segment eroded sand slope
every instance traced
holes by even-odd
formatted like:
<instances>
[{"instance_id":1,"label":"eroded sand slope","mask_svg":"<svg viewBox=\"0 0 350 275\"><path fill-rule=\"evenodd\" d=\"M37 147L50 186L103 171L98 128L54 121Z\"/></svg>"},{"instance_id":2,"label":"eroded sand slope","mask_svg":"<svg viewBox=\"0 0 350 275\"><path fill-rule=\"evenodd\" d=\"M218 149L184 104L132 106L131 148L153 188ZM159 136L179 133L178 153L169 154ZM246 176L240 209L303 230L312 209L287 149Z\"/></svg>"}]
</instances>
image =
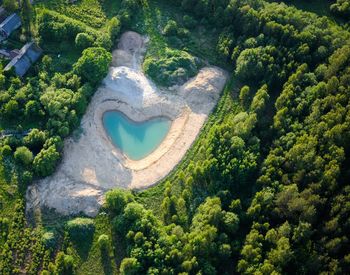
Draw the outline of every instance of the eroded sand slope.
<instances>
[{"instance_id":1,"label":"eroded sand slope","mask_svg":"<svg viewBox=\"0 0 350 275\"><path fill-rule=\"evenodd\" d=\"M182 158L197 136L207 117L215 105L228 77L223 70L215 67L205 67L193 78L183 85L166 90L159 90L141 71L142 58L145 51L146 38L142 37L135 32L126 32L121 38L117 50L113 52L113 61L108 75L93 97L87 111L82 120L81 124L82 134L76 142L71 137L65 140L63 159L56 172L51 176L34 183L27 191L27 209L39 209L43 207L53 208L61 214L77 214L82 212L90 216L96 215L103 201L104 193L110 189L117 187L124 188L143 188L153 185L168 174ZM134 121L143 121L156 116L168 116L172 121L171 128L165 139L156 150L142 160L134 161L129 159L113 146L105 132L102 123L102 116L104 112L109 110L120 110Z\"/></svg>"}]
</instances>

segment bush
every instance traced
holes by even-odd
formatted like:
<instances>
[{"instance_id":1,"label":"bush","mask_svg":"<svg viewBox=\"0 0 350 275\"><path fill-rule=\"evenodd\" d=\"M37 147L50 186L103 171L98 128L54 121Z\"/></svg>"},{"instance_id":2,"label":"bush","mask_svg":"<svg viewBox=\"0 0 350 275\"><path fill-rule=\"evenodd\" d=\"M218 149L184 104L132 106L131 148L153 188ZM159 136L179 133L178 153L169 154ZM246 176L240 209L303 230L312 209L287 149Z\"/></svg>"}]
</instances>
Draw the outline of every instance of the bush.
<instances>
[{"instance_id":1,"label":"bush","mask_svg":"<svg viewBox=\"0 0 350 275\"><path fill-rule=\"evenodd\" d=\"M109 243L110 243L108 235L104 234L103 234L99 236L98 240L98 244L101 250L106 251L107 251L109 247Z\"/></svg>"},{"instance_id":2,"label":"bush","mask_svg":"<svg viewBox=\"0 0 350 275\"><path fill-rule=\"evenodd\" d=\"M67 255L62 252L59 252L56 257L55 261L56 269L56 274L58 275L62 275L75 274L75 270L76 264L73 257L71 255Z\"/></svg>"},{"instance_id":3,"label":"bush","mask_svg":"<svg viewBox=\"0 0 350 275\"><path fill-rule=\"evenodd\" d=\"M44 150L44 147L34 159L33 164L35 173L40 176L44 177L50 175L54 172L56 165L60 157L59 153L57 152L56 147L53 145Z\"/></svg>"},{"instance_id":4,"label":"bush","mask_svg":"<svg viewBox=\"0 0 350 275\"><path fill-rule=\"evenodd\" d=\"M57 240L54 232L50 231L46 232L42 235L42 242L47 249L55 249L57 242Z\"/></svg>"},{"instance_id":5,"label":"bush","mask_svg":"<svg viewBox=\"0 0 350 275\"><path fill-rule=\"evenodd\" d=\"M165 35L170 36L177 35L178 30L178 26L176 22L177 21L171 20L169 20L164 28L163 32Z\"/></svg>"},{"instance_id":6,"label":"bush","mask_svg":"<svg viewBox=\"0 0 350 275\"><path fill-rule=\"evenodd\" d=\"M4 0L3 3L3 8L10 12L13 12L18 9L19 5L18 7L18 1L10 0Z\"/></svg>"},{"instance_id":7,"label":"bush","mask_svg":"<svg viewBox=\"0 0 350 275\"><path fill-rule=\"evenodd\" d=\"M94 86L98 84L107 74L109 65L112 59L112 55L103 48L99 47L91 47L93 48L88 48L83 51L82 55L79 59L74 65L74 71L85 81L92 84Z\"/></svg>"},{"instance_id":8,"label":"bush","mask_svg":"<svg viewBox=\"0 0 350 275\"><path fill-rule=\"evenodd\" d=\"M12 150L10 146L8 145L4 145L1 149L3 157L4 156L10 156L12 152Z\"/></svg>"},{"instance_id":9,"label":"bush","mask_svg":"<svg viewBox=\"0 0 350 275\"><path fill-rule=\"evenodd\" d=\"M94 232L95 228L93 219L87 218L75 218L75 219L68 221L66 227L68 234L72 241L83 241L87 239L91 238Z\"/></svg>"},{"instance_id":10,"label":"bush","mask_svg":"<svg viewBox=\"0 0 350 275\"><path fill-rule=\"evenodd\" d=\"M15 152L14 155L15 160L22 164L27 165L31 164L33 160L33 155L31 151L26 147L24 146L20 146L22 147L18 147Z\"/></svg>"},{"instance_id":11,"label":"bush","mask_svg":"<svg viewBox=\"0 0 350 275\"><path fill-rule=\"evenodd\" d=\"M195 58L185 51L178 50L174 50L167 48L161 57L154 56L150 56L146 58L144 64L143 64L146 74L150 76L155 82L163 86L169 86L177 84L182 84L197 73L199 65Z\"/></svg>"},{"instance_id":12,"label":"bush","mask_svg":"<svg viewBox=\"0 0 350 275\"><path fill-rule=\"evenodd\" d=\"M110 191L106 193L106 204L108 209L114 213L118 215L121 214L127 204L133 200L133 195L129 192L131 191L125 191L120 189L116 189Z\"/></svg>"},{"instance_id":13,"label":"bush","mask_svg":"<svg viewBox=\"0 0 350 275\"><path fill-rule=\"evenodd\" d=\"M119 34L121 28L121 24L119 19L117 17L113 17L110 21L108 25L108 29L111 41L114 43L116 39Z\"/></svg>"},{"instance_id":14,"label":"bush","mask_svg":"<svg viewBox=\"0 0 350 275\"><path fill-rule=\"evenodd\" d=\"M75 45L78 49L83 50L87 48L92 46L94 41L94 38L90 35L86 33L78 33L75 39Z\"/></svg>"},{"instance_id":15,"label":"bush","mask_svg":"<svg viewBox=\"0 0 350 275\"><path fill-rule=\"evenodd\" d=\"M140 264L136 258L124 258L121 264L120 269L120 273L123 275L128 275L139 274L140 269L141 265Z\"/></svg>"},{"instance_id":16,"label":"bush","mask_svg":"<svg viewBox=\"0 0 350 275\"><path fill-rule=\"evenodd\" d=\"M183 23L185 27L189 29L193 29L197 24L197 21L192 17L188 15L184 15L183 18Z\"/></svg>"}]
</instances>

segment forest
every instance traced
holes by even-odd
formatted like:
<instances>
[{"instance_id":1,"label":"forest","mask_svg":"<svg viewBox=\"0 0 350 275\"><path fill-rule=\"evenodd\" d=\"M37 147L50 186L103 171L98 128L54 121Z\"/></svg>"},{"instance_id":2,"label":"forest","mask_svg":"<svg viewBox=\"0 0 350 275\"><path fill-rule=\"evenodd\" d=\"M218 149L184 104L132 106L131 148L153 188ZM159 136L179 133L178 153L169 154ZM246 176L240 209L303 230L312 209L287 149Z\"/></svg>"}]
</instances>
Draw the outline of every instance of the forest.
<instances>
[{"instance_id":1,"label":"forest","mask_svg":"<svg viewBox=\"0 0 350 275\"><path fill-rule=\"evenodd\" d=\"M4 71L6 62L1 58L0 86L0 274L279 274L350 274L350 88L350 0L322 1L310 11L306 0L271 1L255 0L79 0L72 4L65 0L18 1L4 0L3 5L7 10L17 12L22 19L22 28L11 35L7 44L18 47L33 39L43 50L44 56L31 67L25 78L19 78L13 70ZM79 135L80 122L96 89L107 74L115 43L124 30L133 30L149 36L150 42L143 65L144 71L160 86L169 86L192 77L206 62L226 69L230 76L219 102L193 145L177 168L155 186L141 191L116 189L107 192L105 204L95 218L62 216L49 209L39 215L28 215L25 210L25 195L28 186L38 179L51 175L60 163L65 137ZM326 12L319 12L322 3L326 3Z\"/></svg>"}]
</instances>

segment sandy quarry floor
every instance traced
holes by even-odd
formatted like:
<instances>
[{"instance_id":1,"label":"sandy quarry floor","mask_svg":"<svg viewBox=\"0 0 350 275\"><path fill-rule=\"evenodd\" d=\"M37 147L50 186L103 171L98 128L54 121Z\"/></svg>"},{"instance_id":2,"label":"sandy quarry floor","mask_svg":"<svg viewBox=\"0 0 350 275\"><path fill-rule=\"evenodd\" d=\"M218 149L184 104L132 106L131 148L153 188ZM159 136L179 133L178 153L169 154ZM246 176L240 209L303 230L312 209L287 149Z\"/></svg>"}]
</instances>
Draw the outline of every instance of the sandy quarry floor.
<instances>
[{"instance_id":1,"label":"sandy quarry floor","mask_svg":"<svg viewBox=\"0 0 350 275\"><path fill-rule=\"evenodd\" d=\"M156 183L168 174L183 157L199 133L208 115L216 104L227 78L226 72L216 67L204 67L196 76L180 87L173 87L167 91L158 89L141 71L141 65L147 39L133 32L127 32L122 36L117 49L113 53L113 59L108 76L104 79L103 84L95 94L81 123L82 134L78 140L71 138L66 139L62 161L54 175L41 180L32 185L27 192L27 209L39 209L43 207L53 208L61 214L77 214L82 212L90 216L96 215L103 201L104 193L110 189L118 187L123 188L146 188ZM143 159L138 161L130 160L114 147L105 132L102 122L103 113L109 110L119 110L135 121L143 121L156 116L167 116L173 121L169 132L164 140L155 151Z\"/></svg>"}]
</instances>

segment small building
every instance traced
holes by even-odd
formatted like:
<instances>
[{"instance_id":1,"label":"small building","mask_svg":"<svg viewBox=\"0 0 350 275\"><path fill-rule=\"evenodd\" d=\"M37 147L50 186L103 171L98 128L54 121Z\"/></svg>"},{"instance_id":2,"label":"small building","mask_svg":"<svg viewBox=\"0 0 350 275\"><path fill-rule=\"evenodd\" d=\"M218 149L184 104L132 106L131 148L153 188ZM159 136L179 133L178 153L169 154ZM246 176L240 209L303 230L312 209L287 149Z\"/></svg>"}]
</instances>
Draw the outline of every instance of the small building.
<instances>
[{"instance_id":1,"label":"small building","mask_svg":"<svg viewBox=\"0 0 350 275\"><path fill-rule=\"evenodd\" d=\"M0 41L7 39L11 34L11 33L17 29L21 26L21 18L15 13L13 13L4 20L0 25Z\"/></svg>"},{"instance_id":2,"label":"small building","mask_svg":"<svg viewBox=\"0 0 350 275\"><path fill-rule=\"evenodd\" d=\"M42 49L41 49L33 42L29 42L21 48L18 55L13 58L7 65L4 69L5 72L14 68L17 75L21 77L23 77L29 69L31 66L33 64L39 59L42 54Z\"/></svg>"}]
</instances>

